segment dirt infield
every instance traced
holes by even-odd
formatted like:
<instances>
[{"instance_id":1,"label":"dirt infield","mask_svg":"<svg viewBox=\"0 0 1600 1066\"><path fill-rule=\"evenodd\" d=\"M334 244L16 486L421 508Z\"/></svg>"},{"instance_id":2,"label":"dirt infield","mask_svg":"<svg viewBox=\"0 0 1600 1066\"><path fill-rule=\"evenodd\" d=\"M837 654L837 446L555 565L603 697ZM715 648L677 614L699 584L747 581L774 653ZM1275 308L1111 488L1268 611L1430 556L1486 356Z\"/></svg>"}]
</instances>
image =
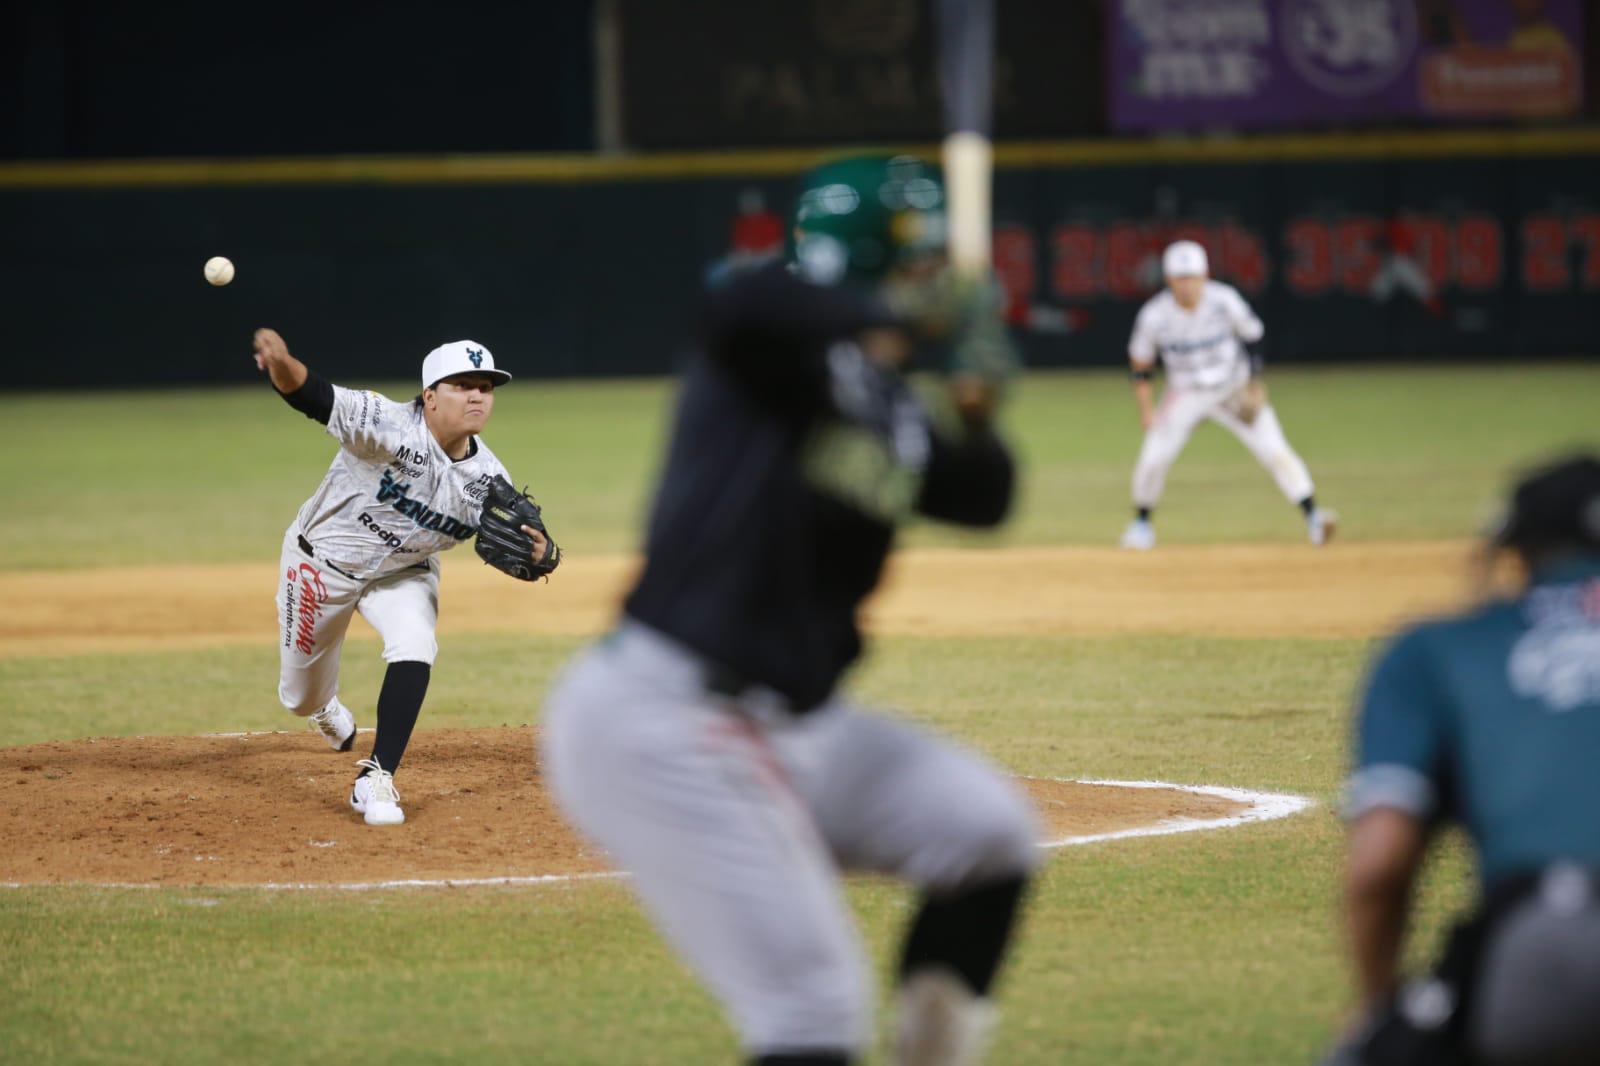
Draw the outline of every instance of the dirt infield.
<instances>
[{"instance_id":1,"label":"dirt infield","mask_svg":"<svg viewBox=\"0 0 1600 1066\"><path fill-rule=\"evenodd\" d=\"M885 588L867 609L867 628L881 635L960 636L1039 634L1174 633L1250 636L1371 636L1414 614L1456 604L1463 598L1467 544L1452 542L1340 543L1320 552L1305 545L1173 546L1145 554L1081 547L906 551L896 557ZM0 573L0 656L37 656L126 650L198 648L274 641L274 566L261 564L124 568L86 571ZM609 626L637 561L631 556L568 557L556 579L530 588L485 567L467 551L444 557L441 633L594 634ZM372 639L371 631L360 622L350 629L353 639Z\"/></svg>"},{"instance_id":2,"label":"dirt infield","mask_svg":"<svg viewBox=\"0 0 1600 1066\"><path fill-rule=\"evenodd\" d=\"M49 743L0 751L0 883L26 884L74 882L167 885L349 884L405 879L448 880L581 874L605 870L604 860L567 831L540 783L533 754L533 730L510 728L418 732L406 757L403 798L409 823L395 828L369 828L346 806L351 757L333 753L307 732L195 737L115 738ZM1039 809L1047 840L1143 827L1168 820L1227 818L1245 809L1240 801L1164 788L1131 789L1031 779L1024 783Z\"/></svg>"},{"instance_id":3,"label":"dirt infield","mask_svg":"<svg viewBox=\"0 0 1600 1066\"><path fill-rule=\"evenodd\" d=\"M566 832L539 783L527 728L420 732L408 754L402 785L409 823L400 831L366 828L344 802L353 760L330 753L307 733L66 741L0 751L0 883L310 884L582 874L604 869L603 860ZM1463 542L1343 543L1320 552L1303 545L1177 546L1142 555L1092 547L906 551L896 558L884 592L868 605L865 623L876 634L926 636L1159 633L1253 636L1371 636L1410 616L1459 604L1466 594ZM172 650L276 642L271 564L0 573L0 656L58 656L133 649ZM626 556L569 558L556 580L532 587L506 580L464 552L445 559L442 633L593 634L606 629L637 562ZM1029 781L1050 839L1116 832L1168 820L1226 818L1243 808L1237 801L1169 789L1123 789L1061 782ZM362 622L351 638L375 639Z\"/></svg>"}]
</instances>

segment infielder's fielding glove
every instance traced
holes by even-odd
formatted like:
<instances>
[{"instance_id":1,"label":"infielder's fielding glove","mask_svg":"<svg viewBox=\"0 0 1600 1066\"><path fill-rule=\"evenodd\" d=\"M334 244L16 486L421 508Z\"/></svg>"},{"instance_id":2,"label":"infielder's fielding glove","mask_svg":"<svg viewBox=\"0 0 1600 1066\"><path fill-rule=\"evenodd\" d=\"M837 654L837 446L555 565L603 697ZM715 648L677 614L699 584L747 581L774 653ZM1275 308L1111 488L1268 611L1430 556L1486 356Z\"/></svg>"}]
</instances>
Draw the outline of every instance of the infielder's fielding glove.
<instances>
[{"instance_id":1,"label":"infielder's fielding glove","mask_svg":"<svg viewBox=\"0 0 1600 1066\"><path fill-rule=\"evenodd\" d=\"M530 581L547 576L560 564L561 551L542 523L541 507L525 492L519 492L502 476L496 475L490 483L484 500L475 547L477 554L488 564L520 580ZM545 536L547 544L542 557L536 561L533 556L534 544L532 537L522 530L523 525L535 529Z\"/></svg>"}]
</instances>

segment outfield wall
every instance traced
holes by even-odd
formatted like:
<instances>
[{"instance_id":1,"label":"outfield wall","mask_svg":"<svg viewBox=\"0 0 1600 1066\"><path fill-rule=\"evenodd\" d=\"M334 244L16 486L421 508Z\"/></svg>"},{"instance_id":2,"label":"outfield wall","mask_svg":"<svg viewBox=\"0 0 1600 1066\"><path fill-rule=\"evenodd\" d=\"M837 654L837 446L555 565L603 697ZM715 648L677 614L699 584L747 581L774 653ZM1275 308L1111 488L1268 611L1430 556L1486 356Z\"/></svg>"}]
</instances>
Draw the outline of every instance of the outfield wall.
<instances>
[{"instance_id":1,"label":"outfield wall","mask_svg":"<svg viewBox=\"0 0 1600 1066\"><path fill-rule=\"evenodd\" d=\"M248 380L255 373L246 355L251 327L270 323L319 366L338 376L399 376L437 342L466 335L493 346L504 366L542 377L650 374L671 370L687 347L697 295L735 243L754 250L772 239L794 175L820 157L811 151L599 157L552 156L0 165L0 285L7 296L0 337L14 380L25 386ZM1134 311L1157 284L1156 253L1168 239L1190 235L1210 245L1217 275L1238 284L1268 321L1270 358L1283 361L1600 355L1594 300L1600 293L1600 129L1319 137L1180 143L1009 144L1000 148L996 184L996 259L1030 363L1043 366L1116 364ZM234 258L239 280L224 290L203 283L200 264L214 253Z\"/></svg>"}]
</instances>

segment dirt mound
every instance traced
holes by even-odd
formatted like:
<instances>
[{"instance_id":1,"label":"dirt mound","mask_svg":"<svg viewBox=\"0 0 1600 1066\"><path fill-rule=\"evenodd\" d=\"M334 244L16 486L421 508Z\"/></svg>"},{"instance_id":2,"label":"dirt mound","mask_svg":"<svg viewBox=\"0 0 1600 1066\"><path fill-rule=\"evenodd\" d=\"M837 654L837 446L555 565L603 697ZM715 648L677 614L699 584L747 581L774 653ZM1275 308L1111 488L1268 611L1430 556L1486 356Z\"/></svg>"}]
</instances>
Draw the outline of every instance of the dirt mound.
<instances>
[{"instance_id":1,"label":"dirt mound","mask_svg":"<svg viewBox=\"0 0 1600 1066\"><path fill-rule=\"evenodd\" d=\"M567 830L538 777L532 728L419 731L409 748L400 782L408 823L395 829L366 827L347 807L348 786L355 772L353 756L333 753L307 733L89 739L0 750L0 883L101 883L179 885L342 884L408 880L457 880L594 873L606 869L603 858ZM1172 819L1222 818L1244 810L1238 801L1165 788L1130 788L1028 779L1024 783L1041 813L1046 839L1120 831Z\"/></svg>"}]
</instances>

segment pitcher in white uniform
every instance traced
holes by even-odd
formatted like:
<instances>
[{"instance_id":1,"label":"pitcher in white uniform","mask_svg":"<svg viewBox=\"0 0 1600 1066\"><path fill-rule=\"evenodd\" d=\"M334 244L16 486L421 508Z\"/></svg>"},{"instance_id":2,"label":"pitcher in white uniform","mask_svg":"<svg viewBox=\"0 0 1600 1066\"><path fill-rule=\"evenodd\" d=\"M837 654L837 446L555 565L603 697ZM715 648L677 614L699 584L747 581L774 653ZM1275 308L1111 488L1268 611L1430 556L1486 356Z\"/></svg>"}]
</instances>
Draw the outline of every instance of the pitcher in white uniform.
<instances>
[{"instance_id":1,"label":"pitcher in white uniform","mask_svg":"<svg viewBox=\"0 0 1600 1066\"><path fill-rule=\"evenodd\" d=\"M280 628L279 700L338 751L352 750L356 732L354 717L338 698L340 656L350 618L358 611L381 636L387 669L377 703L377 727L373 749L351 791L350 805L370 825L399 824L405 820L393 779L419 715L437 652L439 553L474 536L488 482L507 470L478 436L492 413L495 387L511 380L484 345L464 340L437 347L423 359L421 392L410 403L398 403L376 393L334 386L293 357L276 331L261 328L254 338L254 361L290 406L323 424L340 446L323 480L284 533L276 602ZM536 560L547 550L543 534L523 526L534 539Z\"/></svg>"},{"instance_id":2,"label":"pitcher in white uniform","mask_svg":"<svg viewBox=\"0 0 1600 1066\"><path fill-rule=\"evenodd\" d=\"M1132 478L1133 520L1122 535L1122 547L1145 551L1157 542L1150 516L1161 498L1167 474L1199 422L1209 418L1235 435L1270 473L1282 494L1302 511L1311 543L1321 546L1333 536L1338 517L1315 502L1313 481L1304 462L1288 443L1245 346L1258 343L1264 335L1264 325L1234 287L1209 279L1205 248L1190 240L1170 244L1163 254L1163 273L1168 287L1145 303L1139 312L1129 346L1134 391L1145 436ZM1168 378L1159 405L1153 404L1152 383L1158 358Z\"/></svg>"}]
</instances>

